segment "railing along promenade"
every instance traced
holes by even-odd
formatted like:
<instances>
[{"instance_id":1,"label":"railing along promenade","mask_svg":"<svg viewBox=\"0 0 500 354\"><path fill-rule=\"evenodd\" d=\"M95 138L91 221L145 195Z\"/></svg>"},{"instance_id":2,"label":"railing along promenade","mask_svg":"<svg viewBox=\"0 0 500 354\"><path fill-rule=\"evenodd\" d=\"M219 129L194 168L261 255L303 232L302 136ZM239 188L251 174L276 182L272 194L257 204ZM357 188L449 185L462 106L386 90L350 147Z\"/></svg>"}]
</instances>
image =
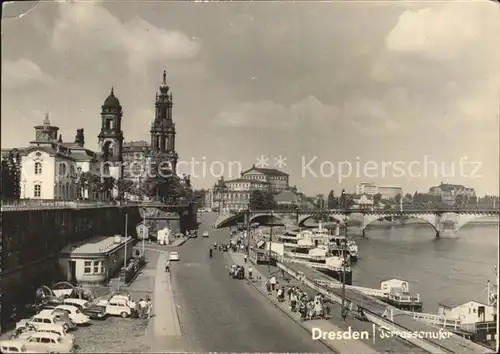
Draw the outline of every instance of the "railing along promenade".
<instances>
[{"instance_id":1,"label":"railing along promenade","mask_svg":"<svg viewBox=\"0 0 500 354\"><path fill-rule=\"evenodd\" d=\"M156 201L96 201L78 200L74 201L54 200L25 199L21 200L7 201L1 200L1 211L15 211L38 210L69 209L93 209L97 208L124 207L142 206L143 207L185 207L189 205L188 203L168 204Z\"/></svg>"}]
</instances>

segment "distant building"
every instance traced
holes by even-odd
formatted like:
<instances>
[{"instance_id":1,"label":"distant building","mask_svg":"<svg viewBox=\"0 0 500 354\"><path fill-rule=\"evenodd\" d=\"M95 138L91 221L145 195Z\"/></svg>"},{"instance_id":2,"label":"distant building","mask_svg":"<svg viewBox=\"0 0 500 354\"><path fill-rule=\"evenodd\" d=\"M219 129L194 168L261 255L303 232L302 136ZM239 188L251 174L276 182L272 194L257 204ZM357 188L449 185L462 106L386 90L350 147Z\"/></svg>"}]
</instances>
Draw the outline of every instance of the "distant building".
<instances>
[{"instance_id":1,"label":"distant building","mask_svg":"<svg viewBox=\"0 0 500 354\"><path fill-rule=\"evenodd\" d=\"M367 194L358 194L351 196L353 197L354 207L359 208L361 208L369 206L369 207L373 206L373 199Z\"/></svg>"},{"instance_id":2,"label":"distant building","mask_svg":"<svg viewBox=\"0 0 500 354\"><path fill-rule=\"evenodd\" d=\"M244 210L248 208L252 192L257 190L265 192L269 191L275 193L279 193L289 188L289 175L276 169L259 168L252 166L253 167L241 173L241 177L236 179L226 181L222 178L213 186L213 207L216 208L234 210Z\"/></svg>"},{"instance_id":3,"label":"distant building","mask_svg":"<svg viewBox=\"0 0 500 354\"><path fill-rule=\"evenodd\" d=\"M364 182L366 183L361 183L356 186L356 195L365 194L371 196L372 196L378 193L378 187L376 184L372 183L368 183Z\"/></svg>"},{"instance_id":4,"label":"distant building","mask_svg":"<svg viewBox=\"0 0 500 354\"><path fill-rule=\"evenodd\" d=\"M150 151L150 145L145 141L132 141L123 143L123 150L124 170L123 177L134 182L138 187L146 178L148 169L151 164Z\"/></svg>"},{"instance_id":5,"label":"distant building","mask_svg":"<svg viewBox=\"0 0 500 354\"><path fill-rule=\"evenodd\" d=\"M57 136L59 128L51 124L47 113L42 126L35 126L36 137L29 147L20 149L21 163L21 174L20 179L22 199L48 199L71 200L76 199L78 194L76 181L78 173L89 172L98 174L100 166L99 154L84 148L84 142L83 129L78 129L74 143L63 142L61 135Z\"/></svg>"},{"instance_id":6,"label":"distant building","mask_svg":"<svg viewBox=\"0 0 500 354\"><path fill-rule=\"evenodd\" d=\"M471 188L468 188L462 185L446 184L442 182L439 186L430 187L429 191L429 195L430 194L441 197L441 202L451 205L455 204L457 196L462 196L466 199L472 197L476 197L475 189Z\"/></svg>"},{"instance_id":7,"label":"distant building","mask_svg":"<svg viewBox=\"0 0 500 354\"><path fill-rule=\"evenodd\" d=\"M391 200L395 198L398 194L402 196L403 191L401 187L385 186L379 186L378 188L378 192L381 196L381 199L387 199Z\"/></svg>"},{"instance_id":8,"label":"distant building","mask_svg":"<svg viewBox=\"0 0 500 354\"><path fill-rule=\"evenodd\" d=\"M267 182L270 186L273 192L280 192L289 188L289 176L288 174L277 169L261 168L255 167L255 164L251 168L241 173L241 178L246 180L250 180L263 182Z\"/></svg>"}]
</instances>

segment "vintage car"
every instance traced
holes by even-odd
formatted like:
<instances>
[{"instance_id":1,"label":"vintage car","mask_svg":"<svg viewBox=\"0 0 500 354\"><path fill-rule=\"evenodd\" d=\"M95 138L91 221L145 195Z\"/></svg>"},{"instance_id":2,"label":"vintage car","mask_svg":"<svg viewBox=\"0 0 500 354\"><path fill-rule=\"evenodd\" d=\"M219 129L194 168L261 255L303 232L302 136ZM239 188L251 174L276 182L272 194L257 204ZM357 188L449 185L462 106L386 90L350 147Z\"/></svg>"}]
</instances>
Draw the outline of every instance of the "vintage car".
<instances>
[{"instance_id":1,"label":"vintage car","mask_svg":"<svg viewBox=\"0 0 500 354\"><path fill-rule=\"evenodd\" d=\"M71 344L74 344L74 335L70 334L64 329L63 325L59 324L51 325L53 324L41 324L35 329L34 329L20 333L16 336L16 339L27 339L32 336L33 333L38 332L45 332L57 334L61 336L63 340L71 342Z\"/></svg>"},{"instance_id":2,"label":"vintage car","mask_svg":"<svg viewBox=\"0 0 500 354\"><path fill-rule=\"evenodd\" d=\"M64 304L66 305L61 305L57 306L54 310L54 312L62 311L66 312L69 317L75 324L80 325L85 325L90 323L90 318L86 315L81 312L77 307L70 305Z\"/></svg>"},{"instance_id":3,"label":"vintage car","mask_svg":"<svg viewBox=\"0 0 500 354\"><path fill-rule=\"evenodd\" d=\"M38 350L32 348L28 351L26 344L27 344L26 340L12 339L10 340L6 340L0 341L0 353L10 354L11 353L47 353L47 350L42 349Z\"/></svg>"},{"instance_id":4,"label":"vintage car","mask_svg":"<svg viewBox=\"0 0 500 354\"><path fill-rule=\"evenodd\" d=\"M42 324L61 324L67 331L70 326L68 323L52 313L52 310L43 310L38 314L34 316L29 319L25 319L20 321L16 323L16 330L18 330L26 327L31 326L35 328Z\"/></svg>"},{"instance_id":5,"label":"vintage car","mask_svg":"<svg viewBox=\"0 0 500 354\"><path fill-rule=\"evenodd\" d=\"M44 351L48 353L68 353L73 352L74 347L73 343L67 340L63 337L58 334L47 332L34 332L30 337L25 340L27 352L32 353L33 351L42 352Z\"/></svg>"},{"instance_id":6,"label":"vintage car","mask_svg":"<svg viewBox=\"0 0 500 354\"><path fill-rule=\"evenodd\" d=\"M60 282L55 284L54 284L51 289L54 295L59 298L63 298L70 297L76 288L70 283L66 282Z\"/></svg>"},{"instance_id":7,"label":"vintage car","mask_svg":"<svg viewBox=\"0 0 500 354\"><path fill-rule=\"evenodd\" d=\"M131 317L134 311L130 308L129 303L131 302L127 299L115 297L113 297L108 303L106 307L106 313L109 315L116 316L120 316L124 318Z\"/></svg>"}]
</instances>

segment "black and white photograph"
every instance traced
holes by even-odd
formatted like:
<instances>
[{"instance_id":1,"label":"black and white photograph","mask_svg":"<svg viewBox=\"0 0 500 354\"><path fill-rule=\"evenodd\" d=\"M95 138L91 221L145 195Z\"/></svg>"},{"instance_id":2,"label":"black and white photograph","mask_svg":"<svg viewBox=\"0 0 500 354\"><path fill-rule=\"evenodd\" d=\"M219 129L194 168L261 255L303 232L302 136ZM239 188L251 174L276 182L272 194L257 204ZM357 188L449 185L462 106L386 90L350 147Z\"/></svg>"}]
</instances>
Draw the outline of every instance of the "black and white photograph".
<instances>
[{"instance_id":1,"label":"black and white photograph","mask_svg":"<svg viewBox=\"0 0 500 354\"><path fill-rule=\"evenodd\" d=\"M2 9L0 288L0 353L339 353L344 354L429 353L499 353L498 291L500 188L500 3L490 0L398 1L182 1L42 0L5 2Z\"/></svg>"}]
</instances>

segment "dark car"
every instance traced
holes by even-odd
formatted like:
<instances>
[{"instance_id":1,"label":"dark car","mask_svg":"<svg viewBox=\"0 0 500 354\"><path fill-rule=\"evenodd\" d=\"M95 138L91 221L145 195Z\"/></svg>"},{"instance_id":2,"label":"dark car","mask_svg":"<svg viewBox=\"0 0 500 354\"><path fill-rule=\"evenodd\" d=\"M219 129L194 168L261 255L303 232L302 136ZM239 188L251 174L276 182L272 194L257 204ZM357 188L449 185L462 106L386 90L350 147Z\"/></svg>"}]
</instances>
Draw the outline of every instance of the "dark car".
<instances>
[{"instance_id":1,"label":"dark car","mask_svg":"<svg viewBox=\"0 0 500 354\"><path fill-rule=\"evenodd\" d=\"M76 307L84 314L88 316L92 319L99 320L104 320L107 316L105 307L93 304L83 299L69 298L64 299L64 304L71 305Z\"/></svg>"},{"instance_id":2,"label":"dark car","mask_svg":"<svg viewBox=\"0 0 500 354\"><path fill-rule=\"evenodd\" d=\"M33 306L34 309L38 312L44 309L54 309L58 306L63 304L62 300L56 297L50 296L49 296L37 300Z\"/></svg>"}]
</instances>

